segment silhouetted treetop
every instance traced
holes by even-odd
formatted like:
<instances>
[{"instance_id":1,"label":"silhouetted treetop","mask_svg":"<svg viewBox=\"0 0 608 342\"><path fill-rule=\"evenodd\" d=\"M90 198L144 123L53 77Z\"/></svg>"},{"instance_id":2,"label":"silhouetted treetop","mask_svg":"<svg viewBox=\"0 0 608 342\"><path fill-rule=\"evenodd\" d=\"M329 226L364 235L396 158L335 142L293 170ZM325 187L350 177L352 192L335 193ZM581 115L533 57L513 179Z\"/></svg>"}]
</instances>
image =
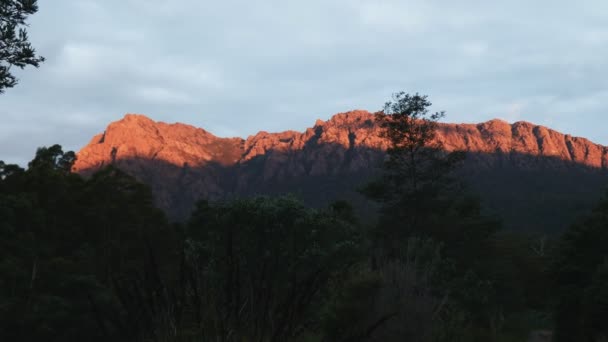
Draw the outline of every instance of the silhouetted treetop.
<instances>
[{"instance_id":1,"label":"silhouetted treetop","mask_svg":"<svg viewBox=\"0 0 608 342\"><path fill-rule=\"evenodd\" d=\"M29 41L28 35L25 27L27 26L26 21L27 17L38 11L37 0L0 0L0 95L5 89L14 87L18 82L17 78L11 73L11 67L17 67L22 69L29 65L37 67L45 60L44 57L37 55L35 50Z\"/></svg>"}]
</instances>

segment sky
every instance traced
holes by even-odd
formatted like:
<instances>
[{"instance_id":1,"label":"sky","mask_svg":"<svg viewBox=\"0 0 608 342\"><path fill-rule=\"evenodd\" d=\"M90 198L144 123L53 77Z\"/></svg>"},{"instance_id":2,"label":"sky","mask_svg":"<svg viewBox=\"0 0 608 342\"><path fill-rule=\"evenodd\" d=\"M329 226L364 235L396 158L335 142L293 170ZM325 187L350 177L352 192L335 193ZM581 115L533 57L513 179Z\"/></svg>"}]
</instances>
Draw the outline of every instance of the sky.
<instances>
[{"instance_id":1,"label":"sky","mask_svg":"<svg viewBox=\"0 0 608 342\"><path fill-rule=\"evenodd\" d=\"M510 122L525 120L608 145L608 2L545 0L528 1L348 0L261 0L257 1L159 0L39 0L39 12L28 19L30 40L40 54L48 59L39 69L31 68L16 72L21 83L0 96L0 160L24 165L32 158L37 147L59 143L67 150L79 150L97 133L127 113L142 113L157 121L189 123L218 135L246 137L259 131L305 130L318 118L326 120L334 114L355 109L378 110L397 91L426 94L433 103L433 110L446 112L446 122L483 122L497 117Z\"/></svg>"}]
</instances>

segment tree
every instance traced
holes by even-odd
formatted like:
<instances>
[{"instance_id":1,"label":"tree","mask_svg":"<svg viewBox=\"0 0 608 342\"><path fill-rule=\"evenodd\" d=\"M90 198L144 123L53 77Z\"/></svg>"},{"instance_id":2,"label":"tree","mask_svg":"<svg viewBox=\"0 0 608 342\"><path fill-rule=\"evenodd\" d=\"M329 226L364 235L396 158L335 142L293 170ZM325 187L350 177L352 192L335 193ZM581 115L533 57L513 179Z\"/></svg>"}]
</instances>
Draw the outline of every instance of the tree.
<instances>
[{"instance_id":1,"label":"tree","mask_svg":"<svg viewBox=\"0 0 608 342\"><path fill-rule=\"evenodd\" d=\"M451 319L448 295L438 290L435 284L445 265L441 255L441 248L432 241L410 237L396 259L382 265L377 270L372 270L367 267L357 268L342 286L336 288L325 308L323 317L325 341L351 342L408 341L454 341L452 323L443 319Z\"/></svg>"},{"instance_id":2,"label":"tree","mask_svg":"<svg viewBox=\"0 0 608 342\"><path fill-rule=\"evenodd\" d=\"M443 279L436 284L443 292L450 293L449 300L450 307L455 308L444 321L453 322L463 319L458 325L471 327L472 336L462 337L466 340L495 340L504 309L497 300L501 297L495 295L495 285L499 278L492 273L493 235L500 226L497 220L483 215L478 198L470 194L454 173L466 155L460 151L447 151L437 136L438 120L445 116L444 112L430 112L431 103L426 96L416 94L412 95L401 92L393 95L392 100L386 103L383 110L375 114L376 120L382 128L381 136L390 142L381 177L364 187L363 193L380 204L380 215L377 225L372 231L372 269L382 269L399 259L399 252L411 237L429 239L442 246L442 253L450 267L441 272Z\"/></svg>"},{"instance_id":3,"label":"tree","mask_svg":"<svg viewBox=\"0 0 608 342\"><path fill-rule=\"evenodd\" d=\"M577 341L601 341L600 337L608 337L605 321L608 310L608 294L606 290L608 286L608 252L606 248L608 241L608 197L605 197L587 217L571 226L561 239L556 249L552 271L555 280L557 305L555 314L556 336L556 342Z\"/></svg>"},{"instance_id":4,"label":"tree","mask_svg":"<svg viewBox=\"0 0 608 342\"><path fill-rule=\"evenodd\" d=\"M18 82L17 78L11 73L11 67L17 67L22 69L29 65L37 67L45 60L44 57L37 55L35 50L29 41L27 32L25 28L27 26L26 21L27 17L37 12L38 10L37 0L0 0L0 94L4 92L6 88L13 88Z\"/></svg>"},{"instance_id":5,"label":"tree","mask_svg":"<svg viewBox=\"0 0 608 342\"><path fill-rule=\"evenodd\" d=\"M449 255L458 245L457 241L473 243L477 240L486 238L496 229L496 223L481 216L480 202L467 193L463 186L454 176L454 171L464 159L464 152L459 151L447 152L441 142L436 139L438 125L437 121L445 116L444 112L431 113L428 108L432 105L426 96L408 94L401 92L393 95L393 100L386 103L383 111L376 113L375 116L382 129L381 136L388 139L390 145L387 151L387 158L384 164L382 177L366 186L363 191L367 196L381 204L381 214L374 238L381 249L389 256L411 235L430 237L440 242L447 242L446 251ZM460 252L467 249L458 248Z\"/></svg>"},{"instance_id":6,"label":"tree","mask_svg":"<svg viewBox=\"0 0 608 342\"><path fill-rule=\"evenodd\" d=\"M128 308L117 296L125 294L116 288L128 281L139 281L137 272L148 265L148 253L153 250L159 265L158 272L166 276L169 263L178 264L173 257L180 245L171 230L163 213L155 207L150 189L120 171L107 167L86 180L70 172L75 156L73 152L64 152L59 145L40 148L26 170L0 162L0 322L0 340L21 341L43 340L48 341L83 340L93 341L130 340L132 328L123 322Z\"/></svg>"},{"instance_id":7,"label":"tree","mask_svg":"<svg viewBox=\"0 0 608 342\"><path fill-rule=\"evenodd\" d=\"M291 341L315 324L319 313L319 305L331 279L338 273L346 271L357 260L358 252L357 230L348 220L349 214L342 203L325 210L308 209L291 197L259 198L222 203L200 202L189 223L186 257L188 270L186 278L190 280L191 296L188 301L195 304L196 321L201 323L200 330L208 340L227 341Z\"/></svg>"},{"instance_id":8,"label":"tree","mask_svg":"<svg viewBox=\"0 0 608 342\"><path fill-rule=\"evenodd\" d=\"M72 151L63 152L62 147L57 144L50 147L42 147L37 150L35 159L31 161L28 165L30 169L40 169L45 168L52 171L58 171L64 174L69 174L76 159L76 154Z\"/></svg>"},{"instance_id":9,"label":"tree","mask_svg":"<svg viewBox=\"0 0 608 342\"><path fill-rule=\"evenodd\" d=\"M49 148L40 148L27 170L4 164L0 184L0 268L2 275L0 282L0 319L3 323L0 329L0 340L33 340L44 339L50 341L81 339L85 331L95 328L95 320L87 314L88 308L87 292L96 287L96 282L84 271L81 252L86 248L81 228L84 222L78 222L78 203L75 197L84 182L79 177L64 171L63 157L71 158L72 152L63 152L59 144ZM73 324L75 316L79 318L77 324Z\"/></svg>"}]
</instances>

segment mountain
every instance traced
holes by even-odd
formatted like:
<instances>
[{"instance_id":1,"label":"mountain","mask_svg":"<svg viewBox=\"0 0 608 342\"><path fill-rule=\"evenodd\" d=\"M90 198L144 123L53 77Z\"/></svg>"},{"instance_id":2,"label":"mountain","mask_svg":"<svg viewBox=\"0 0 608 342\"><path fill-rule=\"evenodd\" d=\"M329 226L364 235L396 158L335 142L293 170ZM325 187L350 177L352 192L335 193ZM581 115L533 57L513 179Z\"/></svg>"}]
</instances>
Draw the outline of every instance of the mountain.
<instances>
[{"instance_id":1,"label":"mountain","mask_svg":"<svg viewBox=\"0 0 608 342\"><path fill-rule=\"evenodd\" d=\"M314 126L302 132L288 131L277 133L260 132L247 138L220 138L202 129L180 123L170 124L154 121L142 115L128 114L122 119L112 123L79 152L74 171L87 175L108 164L114 164L151 186L159 205L175 219L186 218L197 199L217 199L260 194L294 193L312 205L322 205L336 198L349 198L362 210L373 211L373 206L356 193L356 188L378 172L388 143L378 136L379 131L372 114L366 111L357 110L334 115L329 121L317 120ZM536 231L560 231L578 216L586 212L601 195L608 182L608 148L589 141L526 122L507 123L498 119L479 124L440 124L437 137L447 150L463 150L467 152L467 160L459 173L482 199L486 211L503 217L506 226L512 229Z\"/></svg>"}]
</instances>

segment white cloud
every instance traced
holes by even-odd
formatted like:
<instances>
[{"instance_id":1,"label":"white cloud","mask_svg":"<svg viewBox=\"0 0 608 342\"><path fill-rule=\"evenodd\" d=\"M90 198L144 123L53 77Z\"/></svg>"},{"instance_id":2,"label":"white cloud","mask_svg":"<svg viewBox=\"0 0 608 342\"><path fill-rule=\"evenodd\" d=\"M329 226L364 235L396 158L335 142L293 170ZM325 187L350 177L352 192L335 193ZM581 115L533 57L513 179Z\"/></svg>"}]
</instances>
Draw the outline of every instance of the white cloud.
<instances>
[{"instance_id":1,"label":"white cloud","mask_svg":"<svg viewBox=\"0 0 608 342\"><path fill-rule=\"evenodd\" d=\"M608 101L605 81L608 77L608 34L604 25L608 4L599 0L586 0L584 6L573 3L557 5L549 0L499 2L419 0L329 0L291 1L267 0L258 2L230 0L216 2L192 0L56 0L40 3L40 11L31 18L29 31L33 44L48 60L38 69L17 70L21 83L1 96L0 160L23 153L28 159L38 145L58 142L77 148L126 112L143 112L158 120L187 122L227 134L245 136L260 130L302 129L337 112L357 108L377 110L394 90L427 93L437 110L447 110L448 121L473 122L499 117L543 123L552 121L556 128L608 144L605 126Z\"/></svg>"},{"instance_id":2,"label":"white cloud","mask_svg":"<svg viewBox=\"0 0 608 342\"><path fill-rule=\"evenodd\" d=\"M183 92L158 86L143 86L132 89L134 95L140 100L148 103L161 104L191 104L195 103L195 99L191 96Z\"/></svg>"},{"instance_id":3,"label":"white cloud","mask_svg":"<svg viewBox=\"0 0 608 342\"><path fill-rule=\"evenodd\" d=\"M133 63L132 67L134 72L142 77L147 77L167 82L174 82L183 85L189 85L199 87L220 88L224 86L225 79L223 79L222 72L219 66L215 66L211 64L206 65L202 62L191 62L178 58L167 58L149 61L142 58L142 60Z\"/></svg>"},{"instance_id":4,"label":"white cloud","mask_svg":"<svg viewBox=\"0 0 608 342\"><path fill-rule=\"evenodd\" d=\"M604 45L608 43L608 30L604 29L593 29L583 33L581 37L582 42L589 45L594 46L600 46Z\"/></svg>"},{"instance_id":5,"label":"white cloud","mask_svg":"<svg viewBox=\"0 0 608 342\"><path fill-rule=\"evenodd\" d=\"M488 46L485 42L477 41L471 41L465 43L461 45L461 50L464 55L468 57L477 58L482 57L488 50Z\"/></svg>"},{"instance_id":6,"label":"white cloud","mask_svg":"<svg viewBox=\"0 0 608 342\"><path fill-rule=\"evenodd\" d=\"M80 81L95 82L108 76L108 73L114 71L119 72L131 57L129 52L125 51L121 51L115 47L106 46L89 43L81 43L68 42L62 48L57 60L50 63L55 62L53 68L56 77L70 79L74 81Z\"/></svg>"},{"instance_id":7,"label":"white cloud","mask_svg":"<svg viewBox=\"0 0 608 342\"><path fill-rule=\"evenodd\" d=\"M521 119L522 111L525 105L519 102L515 102L510 104L509 103L506 113L505 119L510 122L514 122L519 120Z\"/></svg>"},{"instance_id":8,"label":"white cloud","mask_svg":"<svg viewBox=\"0 0 608 342\"><path fill-rule=\"evenodd\" d=\"M396 31L404 33L416 33L423 32L431 23L428 11L425 7L419 3L414 5L398 1L384 1L377 0L373 1L365 1L359 5L358 10L359 18L363 24L380 31Z\"/></svg>"}]
</instances>

